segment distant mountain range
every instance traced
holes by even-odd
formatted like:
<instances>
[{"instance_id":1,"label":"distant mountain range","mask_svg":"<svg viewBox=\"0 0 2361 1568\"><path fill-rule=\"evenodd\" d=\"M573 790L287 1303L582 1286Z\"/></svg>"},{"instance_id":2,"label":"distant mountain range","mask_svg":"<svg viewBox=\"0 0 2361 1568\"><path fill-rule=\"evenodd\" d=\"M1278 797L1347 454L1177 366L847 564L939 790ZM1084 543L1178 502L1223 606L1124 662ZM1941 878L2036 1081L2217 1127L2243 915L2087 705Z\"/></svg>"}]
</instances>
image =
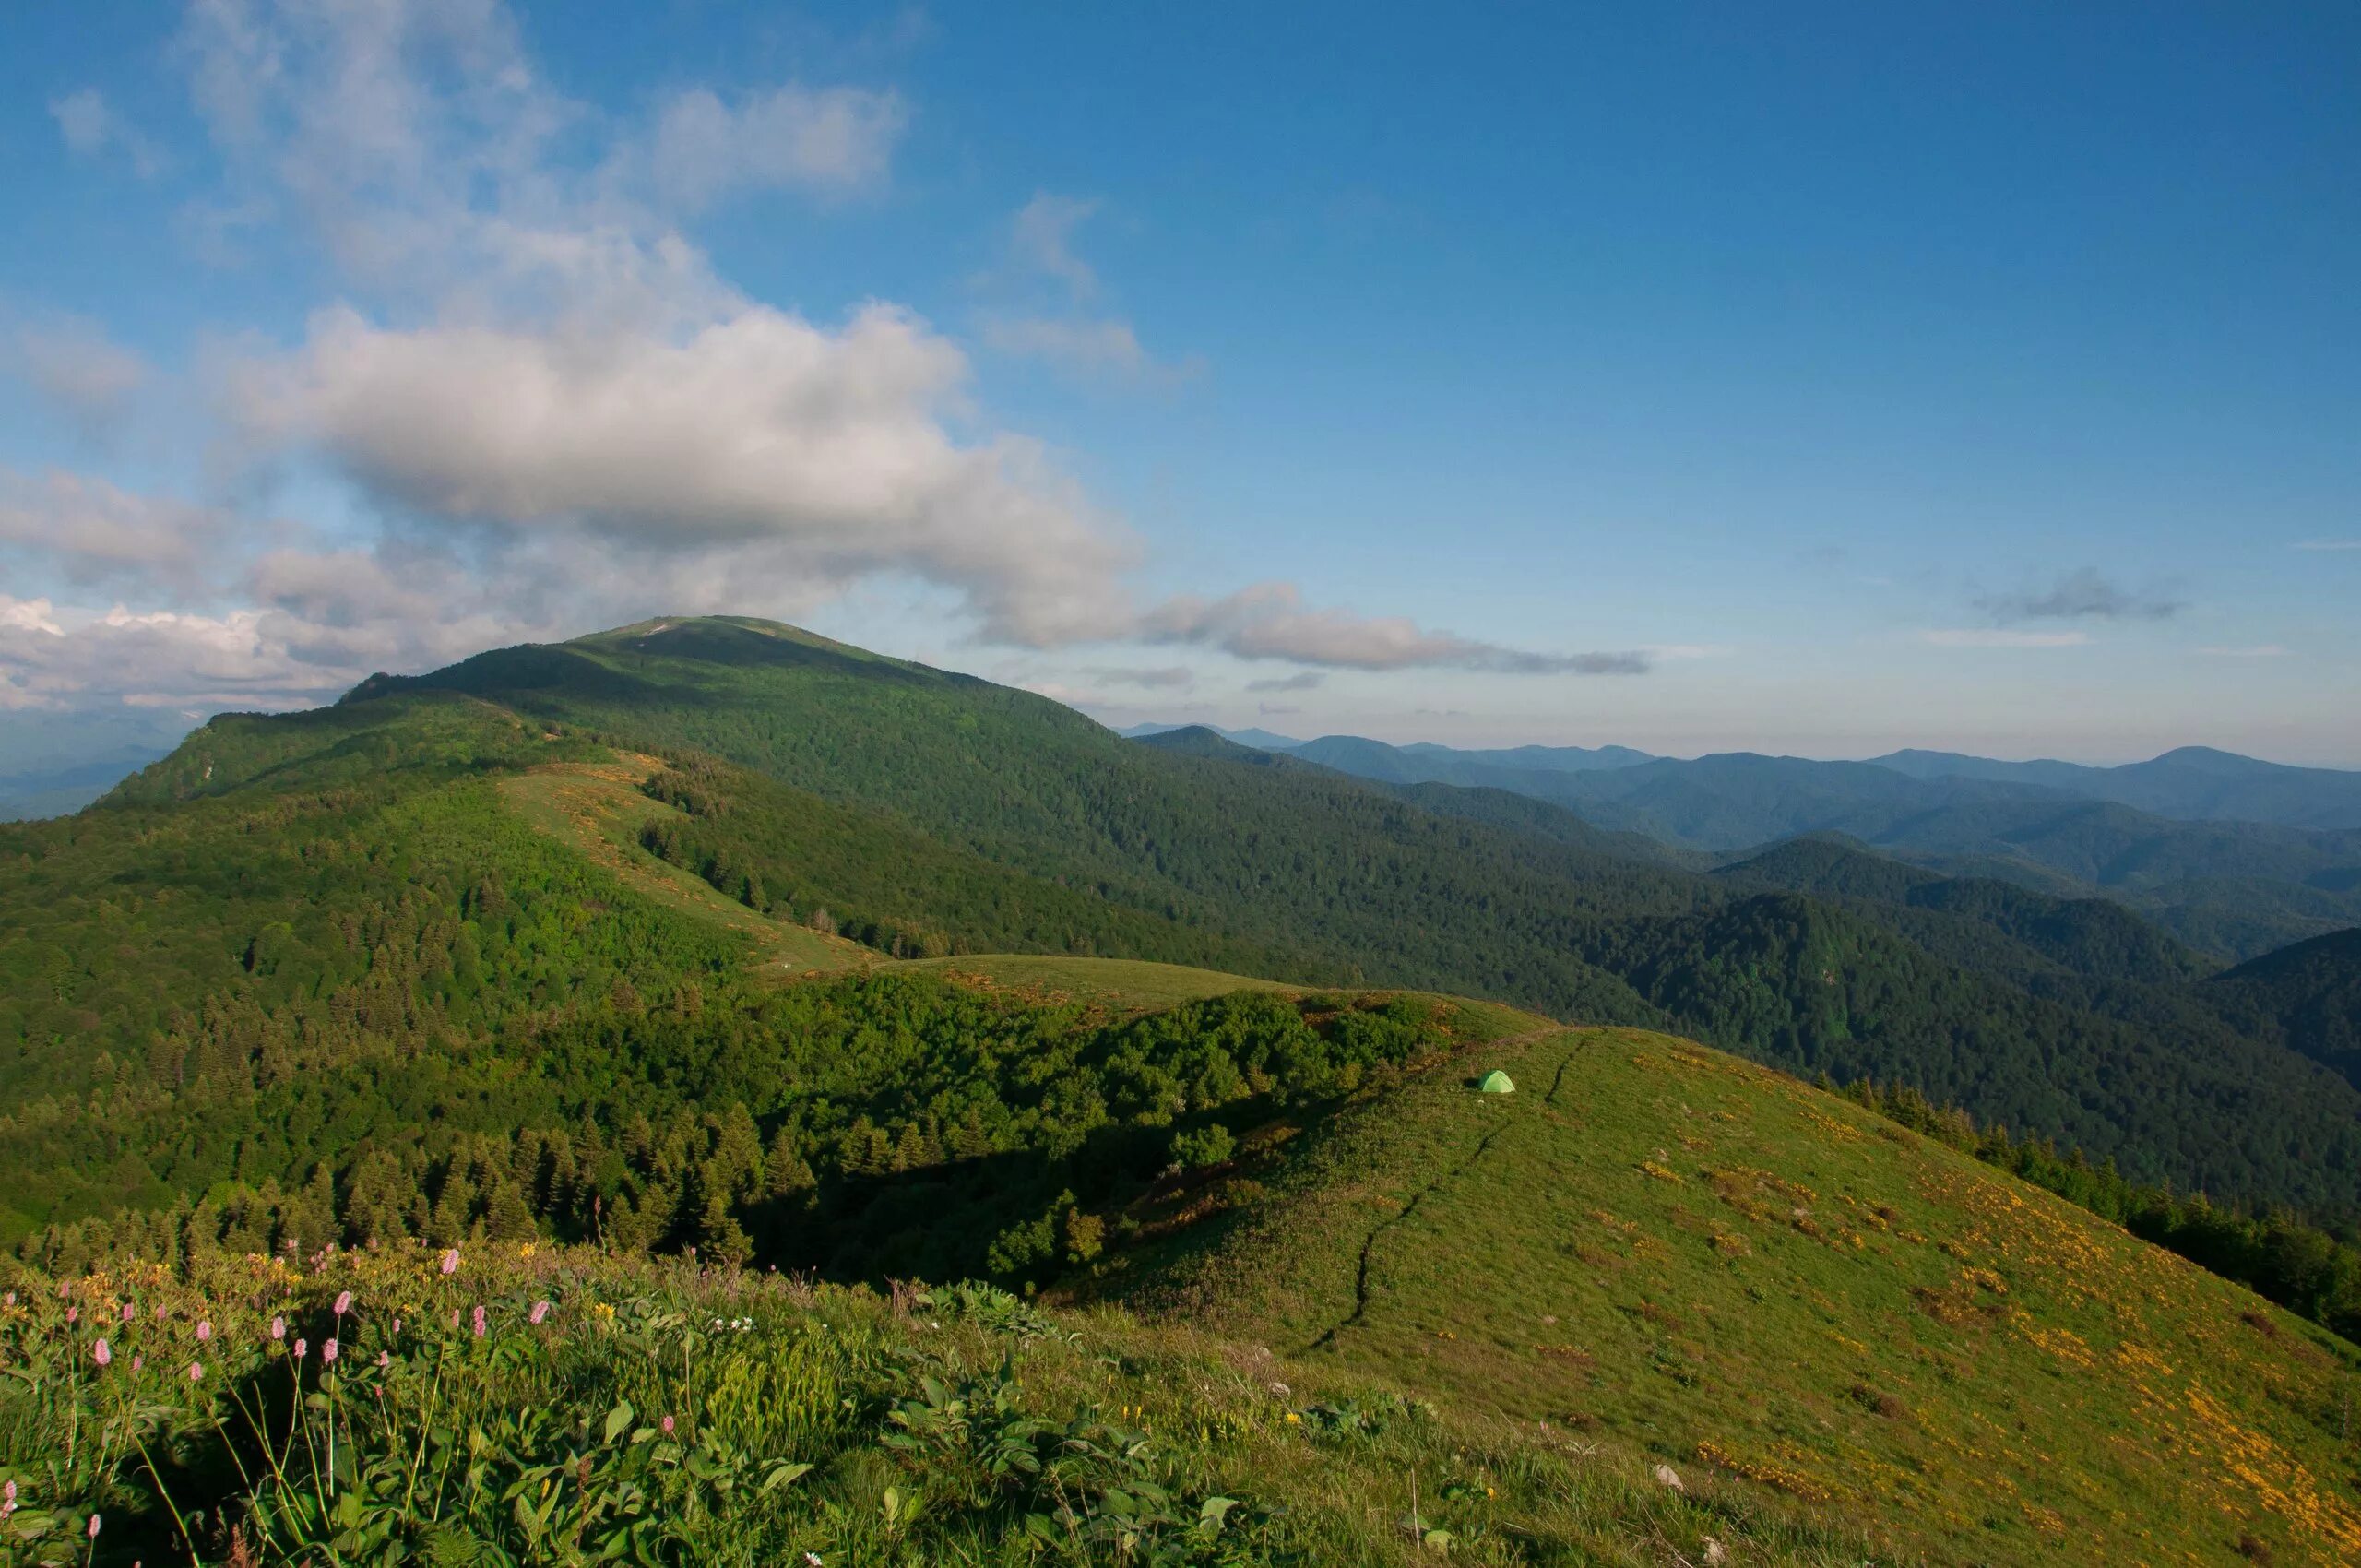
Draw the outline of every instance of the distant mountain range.
<instances>
[{"instance_id":1,"label":"distant mountain range","mask_svg":"<svg viewBox=\"0 0 2361 1568\"><path fill-rule=\"evenodd\" d=\"M66 766L0 775L0 821L31 819L68 814L93 802L129 775L169 754L171 747L126 747L115 749L100 757Z\"/></svg>"},{"instance_id":2,"label":"distant mountain range","mask_svg":"<svg viewBox=\"0 0 2361 1568\"><path fill-rule=\"evenodd\" d=\"M2106 895L2148 912L2186 943L2236 960L2361 922L2361 773L2283 766L2204 748L2181 748L2147 762L2108 768L2050 761L2012 763L1945 753L1905 751L1858 763L1733 753L1679 760L1619 747L1526 747L1486 752L1335 735L1299 742L1258 731L1212 733L1397 789L1432 785L1508 792L1564 808L1596 829L1652 840L1674 852L1726 860L1796 836L1835 833L1949 875L1995 878L2068 897Z\"/></svg>"}]
</instances>

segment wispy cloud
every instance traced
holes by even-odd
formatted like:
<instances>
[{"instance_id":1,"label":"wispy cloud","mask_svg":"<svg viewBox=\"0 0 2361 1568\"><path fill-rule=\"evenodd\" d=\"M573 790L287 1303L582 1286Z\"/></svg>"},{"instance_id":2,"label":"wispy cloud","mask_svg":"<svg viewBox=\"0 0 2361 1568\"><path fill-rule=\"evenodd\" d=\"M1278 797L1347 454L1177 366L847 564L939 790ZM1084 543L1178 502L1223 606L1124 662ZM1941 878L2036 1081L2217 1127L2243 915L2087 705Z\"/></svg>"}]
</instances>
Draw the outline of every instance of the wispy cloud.
<instances>
[{"instance_id":1,"label":"wispy cloud","mask_svg":"<svg viewBox=\"0 0 2361 1568\"><path fill-rule=\"evenodd\" d=\"M1324 672L1314 671L1304 671L1288 676L1253 680L1245 683L1245 690L1253 693L1288 693L1313 690L1321 686L1326 679Z\"/></svg>"},{"instance_id":2,"label":"wispy cloud","mask_svg":"<svg viewBox=\"0 0 2361 1568\"><path fill-rule=\"evenodd\" d=\"M783 188L839 196L879 184L887 175L893 151L910 116L897 93L845 86L817 88L790 82L729 104L709 89L692 89L675 97L659 116L651 142L642 152L655 190L672 204L694 211L738 189Z\"/></svg>"},{"instance_id":3,"label":"wispy cloud","mask_svg":"<svg viewBox=\"0 0 2361 1568\"><path fill-rule=\"evenodd\" d=\"M1095 268L1075 251L1075 231L1098 210L1098 202L1038 192L1011 220L1004 273L983 280L995 291L1017 296L1023 307L986 315L979 329L985 345L1002 355L1039 361L1071 375L1091 380L1169 385L1191 378L1204 370L1201 358L1162 362L1146 350L1131 321L1097 304L1100 280Z\"/></svg>"},{"instance_id":4,"label":"wispy cloud","mask_svg":"<svg viewBox=\"0 0 2361 1568\"><path fill-rule=\"evenodd\" d=\"M1072 319L1050 316L994 317L987 317L982 326L983 341L992 350L1013 357L1037 359L1076 376L1139 383L1179 383L1203 372L1203 361L1194 357L1173 363L1157 361L1145 350L1129 321L1108 318Z\"/></svg>"},{"instance_id":5,"label":"wispy cloud","mask_svg":"<svg viewBox=\"0 0 2361 1568\"><path fill-rule=\"evenodd\" d=\"M1009 247L1012 258L1018 266L1063 281L1078 298L1096 292L1097 282L1096 272L1073 248L1073 235L1079 225L1098 210L1098 202L1039 191L1019 210L1011 223Z\"/></svg>"},{"instance_id":6,"label":"wispy cloud","mask_svg":"<svg viewBox=\"0 0 2361 1568\"><path fill-rule=\"evenodd\" d=\"M2261 659L2289 657L2293 651L2282 645L2267 644L2243 647L2230 646L2206 646L2199 647L2196 651L2205 656L2244 659Z\"/></svg>"},{"instance_id":7,"label":"wispy cloud","mask_svg":"<svg viewBox=\"0 0 2361 1568\"><path fill-rule=\"evenodd\" d=\"M1145 641L1216 646L1238 658L1283 659L1309 665L1381 671L1414 668L1445 668L1508 674L1640 674L1651 670L1651 661L1638 651L1560 654L1525 650L1421 628L1406 618L1361 616L1308 607L1294 584L1273 582L1254 585L1217 600L1179 596L1144 615L1136 634Z\"/></svg>"},{"instance_id":8,"label":"wispy cloud","mask_svg":"<svg viewBox=\"0 0 2361 1568\"><path fill-rule=\"evenodd\" d=\"M1112 667L1093 667L1083 671L1094 680L1109 684L1129 685L1154 690L1186 688L1193 683L1196 673L1186 667L1172 666L1154 668Z\"/></svg>"},{"instance_id":9,"label":"wispy cloud","mask_svg":"<svg viewBox=\"0 0 2361 1568\"><path fill-rule=\"evenodd\" d=\"M1999 648L2047 648L2086 646L2093 640L2086 633L2076 631L2033 631L1988 628L1928 629L1921 633L1922 640L1933 646L1950 647Z\"/></svg>"},{"instance_id":10,"label":"wispy cloud","mask_svg":"<svg viewBox=\"0 0 2361 1568\"><path fill-rule=\"evenodd\" d=\"M2292 547L2299 551L2315 552L2349 552L2361 551L2361 540L2316 540L2298 542Z\"/></svg>"},{"instance_id":11,"label":"wispy cloud","mask_svg":"<svg viewBox=\"0 0 2361 1568\"><path fill-rule=\"evenodd\" d=\"M86 88L51 101L49 108L69 149L78 156L96 159L119 150L140 178L149 179L162 171L166 160L161 148L122 117L96 88Z\"/></svg>"},{"instance_id":12,"label":"wispy cloud","mask_svg":"<svg viewBox=\"0 0 2361 1568\"><path fill-rule=\"evenodd\" d=\"M18 335L15 366L43 397L67 415L88 436L101 437L117 425L151 373L139 355L112 341L98 325L75 318L43 327L29 328Z\"/></svg>"},{"instance_id":13,"label":"wispy cloud","mask_svg":"<svg viewBox=\"0 0 2361 1568\"><path fill-rule=\"evenodd\" d=\"M1996 620L2004 624L2033 620L2160 620L2171 618L2186 607L2186 602L2153 593L2137 593L2124 588L2091 567L2062 575L2050 587L1980 597L1975 603Z\"/></svg>"}]
</instances>

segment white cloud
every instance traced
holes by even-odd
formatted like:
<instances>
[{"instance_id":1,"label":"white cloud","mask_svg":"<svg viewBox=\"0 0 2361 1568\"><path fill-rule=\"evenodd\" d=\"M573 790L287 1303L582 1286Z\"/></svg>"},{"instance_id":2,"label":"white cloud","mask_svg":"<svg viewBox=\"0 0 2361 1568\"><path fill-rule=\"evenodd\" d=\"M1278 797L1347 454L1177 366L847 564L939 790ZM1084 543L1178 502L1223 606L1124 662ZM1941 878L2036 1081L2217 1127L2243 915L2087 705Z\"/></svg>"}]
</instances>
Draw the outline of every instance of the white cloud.
<instances>
[{"instance_id":1,"label":"white cloud","mask_svg":"<svg viewBox=\"0 0 2361 1568\"><path fill-rule=\"evenodd\" d=\"M340 672L326 671L293 655L262 612L243 611L217 617L161 612L136 614L119 606L101 613L62 609L45 599L19 600L0 594L0 708L58 708L110 701L138 707L279 707L312 705L350 682Z\"/></svg>"},{"instance_id":2,"label":"white cloud","mask_svg":"<svg viewBox=\"0 0 2361 1568\"><path fill-rule=\"evenodd\" d=\"M2086 646L2093 640L2086 633L2076 631L2042 632L1995 628L1967 628L1964 629L1929 629L1921 634L1923 641L1937 647L1988 648L2043 648Z\"/></svg>"},{"instance_id":3,"label":"white cloud","mask_svg":"<svg viewBox=\"0 0 2361 1568\"><path fill-rule=\"evenodd\" d=\"M907 312L872 305L833 332L768 308L750 305L677 341L647 335L443 327L389 331L344 310L315 317L304 350L278 362L248 366L236 403L248 427L273 439L315 447L379 497L445 521L504 527L577 527L628 551L727 551L757 579L836 585L878 571L903 572L964 592L991 638L1036 647L1119 633L1126 611L1114 578L1133 559L1130 540L1099 517L1034 442L1005 434L961 445L941 422L967 373L964 355Z\"/></svg>"},{"instance_id":4,"label":"white cloud","mask_svg":"<svg viewBox=\"0 0 2361 1568\"><path fill-rule=\"evenodd\" d=\"M140 178L150 178L162 170L164 160L160 148L116 113L97 88L86 88L51 101L49 109L69 150L78 156L96 159L119 149Z\"/></svg>"},{"instance_id":5,"label":"white cloud","mask_svg":"<svg viewBox=\"0 0 2361 1568\"><path fill-rule=\"evenodd\" d=\"M2207 646L2199 647L2196 651L2206 656L2248 659L2289 657L2293 651L2284 646L2271 644L2240 647L2233 646Z\"/></svg>"},{"instance_id":6,"label":"white cloud","mask_svg":"<svg viewBox=\"0 0 2361 1568\"><path fill-rule=\"evenodd\" d=\"M1216 600L1183 595L1168 601L1142 618L1138 635L1146 641L1215 646L1242 659L1277 659L1311 665L1373 670L1451 668L1499 673L1641 674L1650 667L1645 657L1634 652L1554 654L1529 652L1424 629L1404 617L1362 617L1343 611L1308 609L1299 589L1288 583L1268 582L1251 586Z\"/></svg>"},{"instance_id":7,"label":"white cloud","mask_svg":"<svg viewBox=\"0 0 2361 1568\"><path fill-rule=\"evenodd\" d=\"M908 121L908 110L898 94L842 86L818 89L790 83L745 99L733 109L708 89L693 89L675 97L659 116L647 158L658 201L694 212L738 189L782 188L825 194L845 194L875 185L886 177L895 146Z\"/></svg>"},{"instance_id":8,"label":"white cloud","mask_svg":"<svg viewBox=\"0 0 2361 1568\"><path fill-rule=\"evenodd\" d=\"M134 397L149 379L149 368L139 355L113 342L96 324L68 319L50 327L26 329L18 336L17 369L36 389L90 435L103 435L121 421Z\"/></svg>"}]
</instances>

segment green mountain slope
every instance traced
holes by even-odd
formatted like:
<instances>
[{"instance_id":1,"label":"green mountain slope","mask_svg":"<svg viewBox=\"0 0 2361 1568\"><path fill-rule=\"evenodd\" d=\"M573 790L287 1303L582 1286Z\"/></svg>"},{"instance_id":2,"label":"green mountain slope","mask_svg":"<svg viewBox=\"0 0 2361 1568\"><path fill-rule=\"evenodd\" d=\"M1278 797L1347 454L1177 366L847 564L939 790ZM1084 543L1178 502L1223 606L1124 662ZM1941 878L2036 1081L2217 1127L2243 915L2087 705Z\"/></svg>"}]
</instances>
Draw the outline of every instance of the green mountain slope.
<instances>
[{"instance_id":1,"label":"green mountain slope","mask_svg":"<svg viewBox=\"0 0 2361 1568\"><path fill-rule=\"evenodd\" d=\"M643 747L706 751L838 804L896 815L930 837L1190 930L1215 931L1259 954L1110 943L1097 949L1335 982L1375 982L1503 998L1568 1018L1667 1025L1802 1071L1840 1067L1961 1099L1980 1117L2073 1137L2141 1174L2348 1210L2361 1198L2361 1099L2288 1055L2236 1037L2204 1009L2144 1001L2132 1020L2070 988L2029 996L2024 974L1957 972L1970 955L1860 927L1801 935L1828 917L1801 908L1720 931L1726 889L1598 833L1540 829L1480 791L1450 810L1188 729L1132 744L1043 698L862 653L763 622L655 622L552 648L504 649L389 690L464 690L564 725L622 736ZM2039 931L2049 905L2003 910L2004 894L1987 889L1976 923L2024 947L2106 953L2145 932ZM767 840L796 858L791 815L771 814ZM1886 770L1854 765L1916 801L1927 787ZM2172 944L2153 937L2144 962L2169 964ZM2047 954L2035 969L2074 972Z\"/></svg>"},{"instance_id":2,"label":"green mountain slope","mask_svg":"<svg viewBox=\"0 0 2361 1568\"><path fill-rule=\"evenodd\" d=\"M501 650L418 681L371 681L336 709L289 719L219 719L72 826L28 831L18 909L34 909L45 885L101 886L137 858L108 835L145 833L143 812L210 834L194 883L141 859L142 897L157 904L236 882L238 846L286 814L289 792L336 790L355 818L273 829L323 888L227 916L206 970L159 977L89 964L110 943L98 904L51 911L47 947L30 925L0 956L17 974L77 962L91 974L24 992L11 1016L44 1090L78 1093L126 1075L125 1093L177 1095L188 1065L279 1060L256 1039L314 1039L371 985L400 1039L448 1042L406 1056L408 1070L495 1047L516 1017L585 1004L617 983L666 993L680 979L635 971L485 990L460 947L516 941L476 918L469 853L456 838L437 869L376 883L413 957L354 962L360 931L319 926L340 865L376 878L405 862L379 842L426 798L474 823L486 804L466 790L571 756L661 754L638 825L611 801L611 841L566 875L647 877L597 901L626 922L654 917L620 894L705 885L758 922L697 962L700 982L815 924L891 956L996 949L1121 955L1323 984L1388 984L1512 1000L1561 1017L1672 1027L1798 1070L1862 1073L1962 1101L1980 1118L2073 1139L2140 1176L2349 1212L2361 1163L2361 1094L2159 985L2127 1002L2096 994L2025 911L1910 911L1917 926L1814 901L1740 903L1731 889L1500 792L1453 793L1444 810L1304 764L1183 733L1158 745L1130 743L1042 698L872 656L760 622L658 623L555 647ZM149 1191L169 1151L54 1160L69 1145L35 1138L42 1190ZM48 1052L65 1018L94 1012L107 1062ZM622 944L606 921L561 915L550 945ZM308 956L280 982L267 961L284 924ZM64 1193L23 1206L21 1224L78 1210ZM536 887L559 873L520 865L512 873ZM18 1120L71 1125L56 1108ZM225 1022L258 1005L268 1023Z\"/></svg>"},{"instance_id":3,"label":"green mountain slope","mask_svg":"<svg viewBox=\"0 0 2361 1568\"><path fill-rule=\"evenodd\" d=\"M2201 989L2204 999L2236 1026L2260 1038L2272 1039L2361 1083L2361 928L2335 933L2286 948L2216 976Z\"/></svg>"},{"instance_id":4,"label":"green mountain slope","mask_svg":"<svg viewBox=\"0 0 2361 1568\"><path fill-rule=\"evenodd\" d=\"M1353 1109L1299 1141L1267 1184L1270 1199L1096 1286L1304 1358L1386 1377L1582 1440L1606 1433L1863 1523L1880 1558L2020 1564L2123 1560L2343 1562L2361 1548L2361 1526L2339 1413L2350 1348L2255 1309L2252 1299L2066 1206L1800 1085L1679 1041L1631 1031L1577 1030L1477 1050ZM1513 1097L1469 1093L1464 1075L1499 1066L1515 1077Z\"/></svg>"}]
</instances>

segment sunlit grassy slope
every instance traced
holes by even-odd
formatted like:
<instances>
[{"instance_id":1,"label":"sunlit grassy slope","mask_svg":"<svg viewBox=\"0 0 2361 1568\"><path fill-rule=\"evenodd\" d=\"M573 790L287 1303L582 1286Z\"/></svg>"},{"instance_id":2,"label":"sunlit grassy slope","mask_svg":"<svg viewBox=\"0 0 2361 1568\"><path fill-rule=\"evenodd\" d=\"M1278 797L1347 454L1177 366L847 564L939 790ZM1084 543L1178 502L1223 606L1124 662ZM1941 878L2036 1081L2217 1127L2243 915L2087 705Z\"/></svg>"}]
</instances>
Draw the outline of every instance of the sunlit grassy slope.
<instances>
[{"instance_id":1,"label":"sunlit grassy slope","mask_svg":"<svg viewBox=\"0 0 2361 1568\"><path fill-rule=\"evenodd\" d=\"M993 988L1049 998L1102 1001L1123 1006L1159 1007L1244 990L1292 991L1301 989L1252 977L1170 964L1129 960L1026 955L981 955L907 961L894 966L897 969L936 973Z\"/></svg>"},{"instance_id":2,"label":"sunlit grassy slope","mask_svg":"<svg viewBox=\"0 0 2361 1568\"><path fill-rule=\"evenodd\" d=\"M639 846L636 836L643 822L672 810L647 798L636 786L658 766L654 758L625 754L611 762L552 764L502 779L502 796L529 824L570 847L667 909L722 926L752 940L753 963L785 973L831 972L870 965L878 956L848 940L764 916L724 896L683 869L664 862Z\"/></svg>"},{"instance_id":3,"label":"sunlit grassy slope","mask_svg":"<svg viewBox=\"0 0 2361 1568\"><path fill-rule=\"evenodd\" d=\"M2361 1561L2345 1403L2355 1374L2353 1347L2060 1202L1788 1078L1683 1041L1634 1030L1569 1030L1477 1050L1308 1133L1264 1180L1270 1195L1216 1237L1192 1237L1101 1285L1213 1328L1550 1431L1627 1440L1672 1462L1748 1480L1818 1516L1859 1519L1885 1551L1961 1563L2177 1562ZM1470 1093L1467 1077L1498 1065L1520 1085L1513 1097Z\"/></svg>"}]
</instances>

